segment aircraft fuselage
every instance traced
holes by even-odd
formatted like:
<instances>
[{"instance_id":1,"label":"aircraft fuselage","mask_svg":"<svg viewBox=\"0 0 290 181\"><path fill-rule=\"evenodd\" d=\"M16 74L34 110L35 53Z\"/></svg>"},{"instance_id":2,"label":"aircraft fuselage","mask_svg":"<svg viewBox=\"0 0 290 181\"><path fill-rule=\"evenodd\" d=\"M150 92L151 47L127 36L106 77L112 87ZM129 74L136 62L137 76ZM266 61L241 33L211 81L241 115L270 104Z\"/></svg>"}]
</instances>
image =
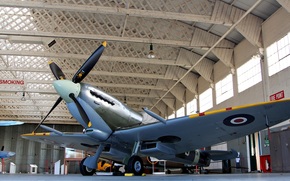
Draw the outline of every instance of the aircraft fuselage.
<instances>
[{"instance_id":1,"label":"aircraft fuselage","mask_svg":"<svg viewBox=\"0 0 290 181\"><path fill-rule=\"evenodd\" d=\"M114 130L118 128L130 127L131 126L137 125L141 123L143 118L141 114L131 109L114 97L91 85L87 84L81 83L81 89L79 97L80 98L86 102L90 107L96 111L96 113L100 115L103 120L107 123L112 130Z\"/></svg>"}]
</instances>

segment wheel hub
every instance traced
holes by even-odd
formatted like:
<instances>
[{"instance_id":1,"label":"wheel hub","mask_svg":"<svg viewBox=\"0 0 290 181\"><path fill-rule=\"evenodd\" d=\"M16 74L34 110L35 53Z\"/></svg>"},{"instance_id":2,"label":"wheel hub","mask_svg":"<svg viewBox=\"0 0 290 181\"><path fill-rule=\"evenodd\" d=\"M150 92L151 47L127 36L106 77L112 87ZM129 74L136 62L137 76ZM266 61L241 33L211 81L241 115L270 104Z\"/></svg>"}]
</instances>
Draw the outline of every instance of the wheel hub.
<instances>
[{"instance_id":1,"label":"wheel hub","mask_svg":"<svg viewBox=\"0 0 290 181\"><path fill-rule=\"evenodd\" d=\"M136 163L135 161L134 168L138 173L141 169L141 164L138 160Z\"/></svg>"}]
</instances>

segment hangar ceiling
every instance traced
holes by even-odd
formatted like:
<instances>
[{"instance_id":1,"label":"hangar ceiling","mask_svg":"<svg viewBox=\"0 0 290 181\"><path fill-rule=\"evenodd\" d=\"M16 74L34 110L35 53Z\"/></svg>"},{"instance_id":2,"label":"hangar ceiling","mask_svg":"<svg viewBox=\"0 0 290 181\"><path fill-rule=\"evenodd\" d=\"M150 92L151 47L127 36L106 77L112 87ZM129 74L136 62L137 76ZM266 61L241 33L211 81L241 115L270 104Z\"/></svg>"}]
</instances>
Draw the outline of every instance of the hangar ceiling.
<instances>
[{"instance_id":1,"label":"hangar ceiling","mask_svg":"<svg viewBox=\"0 0 290 181\"><path fill-rule=\"evenodd\" d=\"M163 115L167 109L174 110L176 101L185 102L184 98L185 90L197 95L197 81L200 76L209 82L213 83L213 67L216 62L221 61L231 70L235 68L233 62L233 48L245 38L257 47L261 47L261 23L282 6L286 8L289 3L285 0L259 0L255 1L235 0L167 0L158 1L152 0L0 0L0 73L1 77L0 94L0 120L19 120L29 123L38 123L47 113L58 97L52 85L54 79L47 62L51 59L60 66L68 78L71 78L90 54L105 40L108 44L100 60L89 75L82 81L96 86L111 94L135 109L140 111L142 107L147 107ZM63 101L53 112L45 122L49 123L72 124L76 123L67 110ZM151 42L157 58L151 59L147 58Z\"/></svg>"}]
</instances>

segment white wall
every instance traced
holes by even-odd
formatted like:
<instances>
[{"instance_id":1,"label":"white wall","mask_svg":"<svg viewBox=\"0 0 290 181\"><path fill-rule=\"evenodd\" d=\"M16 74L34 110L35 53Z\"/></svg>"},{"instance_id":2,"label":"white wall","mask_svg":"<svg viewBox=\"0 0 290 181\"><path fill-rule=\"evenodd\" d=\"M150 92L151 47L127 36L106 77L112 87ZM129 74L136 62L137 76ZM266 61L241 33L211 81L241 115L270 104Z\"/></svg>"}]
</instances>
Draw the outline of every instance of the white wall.
<instances>
[{"instance_id":1,"label":"white wall","mask_svg":"<svg viewBox=\"0 0 290 181\"><path fill-rule=\"evenodd\" d=\"M262 28L263 33L263 37L265 48L283 37L289 32L290 32L290 25L289 18L290 20L290 15L284 8L280 8L278 11L264 22ZM290 69L288 68L271 76L268 81L269 81L268 93L269 95L273 94L282 90L284 90L285 96L286 97L290 98Z\"/></svg>"},{"instance_id":2,"label":"white wall","mask_svg":"<svg viewBox=\"0 0 290 181\"><path fill-rule=\"evenodd\" d=\"M243 91L244 92L238 93L237 83L237 79L236 72L233 76L234 90L234 96L231 98L213 107L212 110L220 109L222 108L235 106L252 103L259 102L263 101L263 87L262 82L261 82L250 88ZM236 68L240 67L242 65L248 61L253 55L255 55L258 50L258 48L254 46L248 41L245 39L239 44L235 47L234 52L234 63ZM229 74L230 70L230 69L225 66L225 65L220 61L215 64L214 69L214 81L216 82L222 79Z\"/></svg>"},{"instance_id":3,"label":"white wall","mask_svg":"<svg viewBox=\"0 0 290 181\"><path fill-rule=\"evenodd\" d=\"M286 98L290 98L290 67L270 77L267 74L262 81L254 86L240 93L237 92L237 88L236 75L233 76L234 82L234 97L219 104L213 106L212 110L218 109L226 107L252 103L265 101L265 96L267 101L269 99L269 95L273 94L282 90L284 90ZM284 36L290 31L290 21L286 21L290 19L290 14L283 8L281 8L263 23L262 27L264 48L266 51L266 47L270 45ZM254 46L248 41L244 40L234 48L234 63L236 68L237 68L245 63L254 55L258 52L258 48ZM220 80L225 77L229 73L229 69L224 66L220 60L214 67L214 81L216 82ZM268 86L264 85L268 82ZM266 56L265 57L265 61L267 61Z\"/></svg>"},{"instance_id":4,"label":"white wall","mask_svg":"<svg viewBox=\"0 0 290 181\"><path fill-rule=\"evenodd\" d=\"M286 34L290 31L290 22L289 24L290 14L283 8L281 8L278 10L270 17L264 22L262 26L262 30L263 34L262 35L264 47L266 47L268 46L279 39L280 39Z\"/></svg>"},{"instance_id":5,"label":"white wall","mask_svg":"<svg viewBox=\"0 0 290 181\"><path fill-rule=\"evenodd\" d=\"M221 109L222 108L246 104L265 101L269 101L269 96L282 90L284 90L285 98L290 98L290 68L287 68L269 77L266 70L264 70L265 76L262 76L262 82L261 82L246 90L238 94L237 84L237 80L236 73L233 77L234 87L234 96L231 98L217 105L214 104L213 108L211 110ZM263 35L262 33L264 48L266 52L266 47L267 47L287 34L290 30L290 14L283 8L279 9L279 10L263 23L262 28ZM247 40L244 40L234 48L234 62L235 68L237 68L245 63L254 55L258 52L258 48L254 46ZM241 152L241 165L247 167L246 150L246 146L245 137L228 142L228 149L233 148L240 152ZM214 81L216 82L220 80L225 77L229 73L229 69L220 61L214 65ZM201 93L200 91L205 89L209 84L208 82L206 85L200 86L201 83L204 83L204 80L199 80L198 89L199 93ZM269 154L269 149L262 148L262 154ZM263 67L267 69L266 56L264 62L261 66L263 71ZM290 121L285 121L284 124L290 124ZM234 159L232 162L232 166L234 166Z\"/></svg>"}]
</instances>

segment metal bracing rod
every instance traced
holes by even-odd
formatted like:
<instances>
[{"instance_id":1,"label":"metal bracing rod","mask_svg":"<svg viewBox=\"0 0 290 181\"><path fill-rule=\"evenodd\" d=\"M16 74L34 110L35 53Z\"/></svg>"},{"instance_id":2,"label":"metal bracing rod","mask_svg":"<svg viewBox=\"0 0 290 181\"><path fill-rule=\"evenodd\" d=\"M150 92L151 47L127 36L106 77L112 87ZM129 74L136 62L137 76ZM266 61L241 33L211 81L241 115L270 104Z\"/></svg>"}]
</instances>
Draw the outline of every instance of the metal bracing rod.
<instances>
[{"instance_id":1,"label":"metal bracing rod","mask_svg":"<svg viewBox=\"0 0 290 181\"><path fill-rule=\"evenodd\" d=\"M243 14L243 16L231 26L227 32L221 37L219 39L210 49L206 51L204 55L188 70L180 79L176 81L174 85L170 88L168 90L161 98L157 101L156 102L150 109L154 108L173 88L188 74L193 70L196 65L202 61L217 45L233 30L248 14L263 0L257 0L255 4Z\"/></svg>"}]
</instances>

